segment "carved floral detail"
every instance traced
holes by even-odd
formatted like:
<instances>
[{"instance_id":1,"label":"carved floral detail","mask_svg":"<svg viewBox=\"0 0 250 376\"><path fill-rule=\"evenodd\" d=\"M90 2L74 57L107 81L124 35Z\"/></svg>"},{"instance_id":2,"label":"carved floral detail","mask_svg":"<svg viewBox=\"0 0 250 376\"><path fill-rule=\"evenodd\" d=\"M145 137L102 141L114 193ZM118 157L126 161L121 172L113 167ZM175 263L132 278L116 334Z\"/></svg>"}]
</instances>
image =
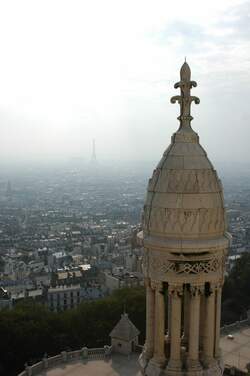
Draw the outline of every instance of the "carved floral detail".
<instances>
[{"instance_id":1,"label":"carved floral detail","mask_svg":"<svg viewBox=\"0 0 250 376\"><path fill-rule=\"evenodd\" d=\"M195 96L190 96L190 91L192 88L198 86L196 82L191 80L191 71L189 66L185 61L181 68L180 73L180 81L173 86L176 88L180 88L180 95L174 96L171 99L171 103L176 103L177 101L180 105L180 115L178 118L180 121L180 129L190 127L190 123L193 118L190 113L191 109L191 104L194 100L194 103L199 104L200 102L199 98Z\"/></svg>"}]
</instances>

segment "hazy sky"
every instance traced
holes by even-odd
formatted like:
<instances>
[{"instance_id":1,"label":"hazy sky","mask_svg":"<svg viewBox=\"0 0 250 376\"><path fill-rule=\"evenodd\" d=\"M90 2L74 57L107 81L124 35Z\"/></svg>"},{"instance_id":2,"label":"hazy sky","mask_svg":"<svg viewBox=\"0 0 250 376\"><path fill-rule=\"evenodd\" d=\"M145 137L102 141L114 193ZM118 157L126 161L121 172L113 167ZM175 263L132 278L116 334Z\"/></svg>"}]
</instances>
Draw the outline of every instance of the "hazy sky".
<instances>
[{"instance_id":1,"label":"hazy sky","mask_svg":"<svg viewBox=\"0 0 250 376\"><path fill-rule=\"evenodd\" d=\"M51 159L77 157L90 158L92 139L96 139L98 159L159 160L162 153L169 143L171 134L178 128L178 106L170 103L170 97L179 93L172 87L179 79L179 70L185 56L192 70L192 77L199 85L191 92L201 98L200 106L193 105L193 128L199 133L201 142L213 161L250 160L250 1L231 0L187 1L147 0L38 0L0 0L0 160L5 161Z\"/></svg>"}]
</instances>

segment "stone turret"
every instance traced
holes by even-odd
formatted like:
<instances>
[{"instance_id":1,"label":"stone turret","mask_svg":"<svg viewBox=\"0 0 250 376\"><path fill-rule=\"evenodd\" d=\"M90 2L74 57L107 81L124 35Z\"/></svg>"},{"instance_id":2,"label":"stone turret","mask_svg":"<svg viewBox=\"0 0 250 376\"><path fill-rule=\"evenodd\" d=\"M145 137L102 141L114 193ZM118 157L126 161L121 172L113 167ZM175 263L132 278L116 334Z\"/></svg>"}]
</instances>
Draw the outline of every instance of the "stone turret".
<instances>
[{"instance_id":1,"label":"stone turret","mask_svg":"<svg viewBox=\"0 0 250 376\"><path fill-rule=\"evenodd\" d=\"M111 339L111 343L113 352L115 352L127 355L131 354L135 349L135 348L138 344L138 337L140 333L139 331L131 321L129 318L127 313L122 314L122 315L120 320L113 329L110 334Z\"/></svg>"},{"instance_id":2,"label":"stone turret","mask_svg":"<svg viewBox=\"0 0 250 376\"><path fill-rule=\"evenodd\" d=\"M175 88L180 88L181 95L171 98L171 103L180 103L179 129L172 137L171 144L164 153L149 182L143 216L143 231L137 236L144 247L143 271L147 288L147 324L145 348L140 360L143 372L148 376L161 374L178 376L182 375L197 376L222 374L222 366L219 347L220 328L221 290L224 279L224 267L230 236L226 231L225 211L222 185L213 166L199 142L199 137L191 127L192 118L190 108L193 101L198 104L200 99L190 95L191 88L197 86L196 82L191 80L191 70L185 61L180 72L180 82L175 84ZM165 323L165 309L168 317Z\"/></svg>"}]
</instances>

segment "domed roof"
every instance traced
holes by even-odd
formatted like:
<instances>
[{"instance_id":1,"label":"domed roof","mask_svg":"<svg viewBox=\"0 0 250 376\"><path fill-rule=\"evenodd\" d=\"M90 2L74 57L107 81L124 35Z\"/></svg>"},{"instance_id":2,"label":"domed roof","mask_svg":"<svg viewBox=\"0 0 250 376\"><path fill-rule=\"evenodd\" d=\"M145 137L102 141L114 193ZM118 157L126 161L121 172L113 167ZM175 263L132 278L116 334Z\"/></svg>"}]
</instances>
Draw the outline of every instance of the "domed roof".
<instances>
[{"instance_id":1,"label":"domed roof","mask_svg":"<svg viewBox=\"0 0 250 376\"><path fill-rule=\"evenodd\" d=\"M225 212L222 185L213 166L209 160L205 151L199 143L199 137L192 129L190 125L191 120L190 109L191 102L199 103L199 99L190 95L190 89L197 84L190 80L191 73L188 64L185 62L181 69L181 81L174 86L181 88L181 96L175 96L171 100L174 104L177 100L181 107L180 122L180 128L172 137L171 144L164 153L149 182L143 216L143 233L144 243L147 238L169 239L175 241L211 239L225 238L226 230Z\"/></svg>"}]
</instances>

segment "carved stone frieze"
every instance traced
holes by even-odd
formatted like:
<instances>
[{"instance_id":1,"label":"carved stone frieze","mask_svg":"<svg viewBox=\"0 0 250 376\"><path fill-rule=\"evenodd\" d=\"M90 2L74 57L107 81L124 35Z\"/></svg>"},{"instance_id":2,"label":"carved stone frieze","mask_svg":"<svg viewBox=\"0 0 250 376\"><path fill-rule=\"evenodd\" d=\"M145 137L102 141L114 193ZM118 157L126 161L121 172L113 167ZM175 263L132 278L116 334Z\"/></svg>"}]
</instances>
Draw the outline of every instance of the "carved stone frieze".
<instances>
[{"instance_id":1,"label":"carved stone frieze","mask_svg":"<svg viewBox=\"0 0 250 376\"><path fill-rule=\"evenodd\" d=\"M196 275L209 273L213 273L222 270L224 260L225 259L221 256L216 255L209 259L205 260L192 261L182 260L170 260L166 258L155 256L149 255L149 269L150 273L162 275L173 274L179 275L184 274L192 274Z\"/></svg>"}]
</instances>

